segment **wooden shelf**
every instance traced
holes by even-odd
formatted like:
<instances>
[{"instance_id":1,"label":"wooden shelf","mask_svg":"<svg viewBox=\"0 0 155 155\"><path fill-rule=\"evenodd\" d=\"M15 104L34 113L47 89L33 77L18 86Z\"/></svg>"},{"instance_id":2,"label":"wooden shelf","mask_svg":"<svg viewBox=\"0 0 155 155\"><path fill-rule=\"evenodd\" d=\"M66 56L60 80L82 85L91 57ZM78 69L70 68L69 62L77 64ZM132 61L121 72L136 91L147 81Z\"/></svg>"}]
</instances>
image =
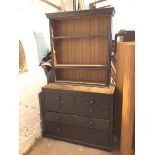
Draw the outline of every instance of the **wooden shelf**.
<instances>
[{"instance_id":1,"label":"wooden shelf","mask_svg":"<svg viewBox=\"0 0 155 155\"><path fill-rule=\"evenodd\" d=\"M85 85L94 87L95 86L102 87L106 87L109 85L101 83L96 83L84 82L80 82L76 81L78 82L74 81L70 81L66 80L68 81L62 80L64 81L60 80L56 80L55 83L66 84L79 85Z\"/></svg>"},{"instance_id":2,"label":"wooden shelf","mask_svg":"<svg viewBox=\"0 0 155 155\"><path fill-rule=\"evenodd\" d=\"M74 39L87 38L101 37L108 37L108 35L106 34L102 35L94 35L80 36L63 36L53 37L50 38L54 39Z\"/></svg>"},{"instance_id":3,"label":"wooden shelf","mask_svg":"<svg viewBox=\"0 0 155 155\"><path fill-rule=\"evenodd\" d=\"M104 65L92 65L78 64L57 64L53 66L57 69L94 69L92 70L96 69L100 69L103 70L104 69L108 69L108 67Z\"/></svg>"},{"instance_id":4,"label":"wooden shelf","mask_svg":"<svg viewBox=\"0 0 155 155\"><path fill-rule=\"evenodd\" d=\"M111 81L110 77L111 75L111 55L112 47L111 40L112 42L111 29L112 17L114 9L101 8L103 9L99 9L80 11L65 12L63 13L50 14L46 15L50 18L49 23L50 31L50 35L52 58L52 62L51 60L53 70L52 75L53 81L58 80L63 80L61 81L69 80L78 82L78 81L86 83L96 83L109 85ZM70 83L70 81L67 82Z\"/></svg>"}]
</instances>

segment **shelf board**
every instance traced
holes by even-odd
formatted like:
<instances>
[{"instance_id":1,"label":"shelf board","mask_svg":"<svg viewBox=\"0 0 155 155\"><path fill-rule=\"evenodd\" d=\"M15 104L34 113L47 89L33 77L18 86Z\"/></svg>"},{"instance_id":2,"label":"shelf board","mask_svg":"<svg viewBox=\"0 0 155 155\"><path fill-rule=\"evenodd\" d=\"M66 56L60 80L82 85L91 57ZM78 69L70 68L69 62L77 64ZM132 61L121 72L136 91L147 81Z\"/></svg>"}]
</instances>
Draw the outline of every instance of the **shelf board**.
<instances>
[{"instance_id":1,"label":"shelf board","mask_svg":"<svg viewBox=\"0 0 155 155\"><path fill-rule=\"evenodd\" d=\"M108 69L108 67L104 65L94 65L80 64L56 64L55 63L54 68L59 69L99 69L103 70L104 69Z\"/></svg>"},{"instance_id":2,"label":"shelf board","mask_svg":"<svg viewBox=\"0 0 155 155\"><path fill-rule=\"evenodd\" d=\"M53 39L74 39L87 38L101 37L108 37L108 35L106 34L102 35L89 35L83 36L85 35L79 36L62 36L54 37L50 37Z\"/></svg>"},{"instance_id":3,"label":"shelf board","mask_svg":"<svg viewBox=\"0 0 155 155\"><path fill-rule=\"evenodd\" d=\"M63 80L56 80L55 83L66 84L79 85L84 85L91 86L95 87L94 86L102 87L106 87L109 85L102 83L97 83L85 82L71 81L67 80L61 81Z\"/></svg>"}]
</instances>

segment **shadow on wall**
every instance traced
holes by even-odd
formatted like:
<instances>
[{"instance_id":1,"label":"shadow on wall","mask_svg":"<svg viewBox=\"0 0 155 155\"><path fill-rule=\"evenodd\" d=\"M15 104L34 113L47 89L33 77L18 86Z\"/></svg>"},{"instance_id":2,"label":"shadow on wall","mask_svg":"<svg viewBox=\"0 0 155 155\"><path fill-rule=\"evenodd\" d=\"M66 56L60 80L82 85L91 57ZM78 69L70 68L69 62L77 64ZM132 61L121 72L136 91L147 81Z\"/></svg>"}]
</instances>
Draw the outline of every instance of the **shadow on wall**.
<instances>
[{"instance_id":1,"label":"shadow on wall","mask_svg":"<svg viewBox=\"0 0 155 155\"><path fill-rule=\"evenodd\" d=\"M43 96L42 92L39 92L38 94L39 104L40 110L39 108L40 112L40 117L41 123L40 121L41 125L40 123L41 129L41 133L43 133L43 112L42 114L43 110L42 103L43 105L42 100L42 96Z\"/></svg>"},{"instance_id":2,"label":"shadow on wall","mask_svg":"<svg viewBox=\"0 0 155 155\"><path fill-rule=\"evenodd\" d=\"M36 41L38 52L38 59L39 65L42 60L44 56L45 57L49 51L49 49L45 40L44 34L42 33L34 32L33 35L34 33L34 37Z\"/></svg>"}]
</instances>

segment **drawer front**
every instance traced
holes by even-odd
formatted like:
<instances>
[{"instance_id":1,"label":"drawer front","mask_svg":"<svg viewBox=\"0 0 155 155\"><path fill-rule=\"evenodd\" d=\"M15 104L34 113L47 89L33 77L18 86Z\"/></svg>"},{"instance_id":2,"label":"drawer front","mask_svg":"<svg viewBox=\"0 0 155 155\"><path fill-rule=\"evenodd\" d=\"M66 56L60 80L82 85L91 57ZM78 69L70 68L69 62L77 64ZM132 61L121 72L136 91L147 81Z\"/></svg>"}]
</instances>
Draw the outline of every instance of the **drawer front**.
<instances>
[{"instance_id":1,"label":"drawer front","mask_svg":"<svg viewBox=\"0 0 155 155\"><path fill-rule=\"evenodd\" d=\"M69 125L65 125L57 123L53 123L45 122L44 127L45 128L44 133L45 134L58 137L70 139L83 142L90 144L98 145L104 147L102 146L109 147L110 143L109 142L109 134L106 132L99 131L88 129L86 129L78 127L74 127Z\"/></svg>"},{"instance_id":2,"label":"drawer front","mask_svg":"<svg viewBox=\"0 0 155 155\"><path fill-rule=\"evenodd\" d=\"M85 104L89 106L102 107L106 108L110 108L112 101L113 103L112 98L112 97L113 96L104 94L100 95L102 94L86 93L88 94L84 94L78 95L76 97L76 102L78 103Z\"/></svg>"},{"instance_id":3,"label":"drawer front","mask_svg":"<svg viewBox=\"0 0 155 155\"><path fill-rule=\"evenodd\" d=\"M74 108L75 108L73 100L75 98L72 95L59 93L54 93L46 92L45 95L45 101L43 106L44 108L44 110L51 111L61 112L74 114L74 110L75 112Z\"/></svg>"},{"instance_id":4,"label":"drawer front","mask_svg":"<svg viewBox=\"0 0 155 155\"><path fill-rule=\"evenodd\" d=\"M73 95L65 94L63 94L63 92L58 93L46 92L45 95L46 102L50 103L52 101L60 103L73 102Z\"/></svg>"},{"instance_id":5,"label":"drawer front","mask_svg":"<svg viewBox=\"0 0 155 155\"><path fill-rule=\"evenodd\" d=\"M110 96L106 95L95 94L95 95L89 93L86 95L87 94L81 95L79 95L79 93L73 94L64 94L64 93L60 91L59 93L45 92L45 101L43 106L44 108L44 110L50 111L61 112L70 114L74 114L89 117L102 118L108 120L109 120L110 116L110 110L112 105L112 101ZM80 94L84 94L82 93L80 93Z\"/></svg>"},{"instance_id":6,"label":"drawer front","mask_svg":"<svg viewBox=\"0 0 155 155\"><path fill-rule=\"evenodd\" d=\"M109 120L110 118L110 109L108 108L101 107L89 106L84 104L78 103L76 103L75 106L75 114L78 115L89 117L101 118L102 119Z\"/></svg>"},{"instance_id":7,"label":"drawer front","mask_svg":"<svg viewBox=\"0 0 155 155\"><path fill-rule=\"evenodd\" d=\"M80 93L76 95L75 104L76 108L75 108L77 116L78 115L80 115L88 117L102 118L108 120L110 119L110 111L112 106L112 97L110 95L102 94L88 93L82 94L84 93Z\"/></svg>"},{"instance_id":8,"label":"drawer front","mask_svg":"<svg viewBox=\"0 0 155 155\"><path fill-rule=\"evenodd\" d=\"M87 128L91 129L95 129L100 130L107 131L111 130L109 128L109 125L110 121L108 120L99 119L83 117L81 116L71 115L59 113L51 112L46 112L45 110L44 115L44 120L48 122L55 122L71 125L79 127Z\"/></svg>"}]
</instances>

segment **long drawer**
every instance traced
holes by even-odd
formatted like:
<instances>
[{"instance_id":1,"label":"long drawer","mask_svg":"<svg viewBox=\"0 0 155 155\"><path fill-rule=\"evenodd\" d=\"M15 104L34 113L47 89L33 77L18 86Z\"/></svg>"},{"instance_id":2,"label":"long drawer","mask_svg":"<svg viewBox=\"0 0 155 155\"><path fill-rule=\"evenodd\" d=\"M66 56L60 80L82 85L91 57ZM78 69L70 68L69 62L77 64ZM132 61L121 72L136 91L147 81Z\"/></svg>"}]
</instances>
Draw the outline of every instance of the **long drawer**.
<instances>
[{"instance_id":1,"label":"long drawer","mask_svg":"<svg viewBox=\"0 0 155 155\"><path fill-rule=\"evenodd\" d=\"M45 94L46 101L52 101L50 100L62 103L67 101L70 102L75 101L73 102L78 102L89 105L90 106L94 105L95 106L103 107L108 108L111 106L112 98L113 98L112 95L104 94L91 93L87 93L71 91L52 90L44 90Z\"/></svg>"},{"instance_id":2,"label":"long drawer","mask_svg":"<svg viewBox=\"0 0 155 155\"><path fill-rule=\"evenodd\" d=\"M109 120L110 116L110 112L112 104L112 100L111 96L106 95L90 94L79 95L79 93L72 95L74 94L65 94L62 92L61 91L57 93L52 92L48 91L50 92L45 92L44 97L45 97L45 101L43 106L44 108L44 110L50 111L61 112L71 114L79 115L89 117L101 118Z\"/></svg>"},{"instance_id":3,"label":"long drawer","mask_svg":"<svg viewBox=\"0 0 155 155\"><path fill-rule=\"evenodd\" d=\"M44 114L44 120L47 122L54 122L66 124L76 126L85 128L101 130L105 131L109 131L110 123L109 125L110 121L108 120L92 118L82 117L83 116L70 115L61 113L51 112L45 111Z\"/></svg>"},{"instance_id":4,"label":"long drawer","mask_svg":"<svg viewBox=\"0 0 155 155\"><path fill-rule=\"evenodd\" d=\"M44 123L44 135L49 135L55 137L65 138L70 139L73 141L78 141L82 143L85 142L85 143L97 145L103 147L107 147L111 148L111 146L109 138L109 134L108 134L105 132L95 130L91 129L86 129L78 127L76 127L64 124L59 123L45 122Z\"/></svg>"}]
</instances>

